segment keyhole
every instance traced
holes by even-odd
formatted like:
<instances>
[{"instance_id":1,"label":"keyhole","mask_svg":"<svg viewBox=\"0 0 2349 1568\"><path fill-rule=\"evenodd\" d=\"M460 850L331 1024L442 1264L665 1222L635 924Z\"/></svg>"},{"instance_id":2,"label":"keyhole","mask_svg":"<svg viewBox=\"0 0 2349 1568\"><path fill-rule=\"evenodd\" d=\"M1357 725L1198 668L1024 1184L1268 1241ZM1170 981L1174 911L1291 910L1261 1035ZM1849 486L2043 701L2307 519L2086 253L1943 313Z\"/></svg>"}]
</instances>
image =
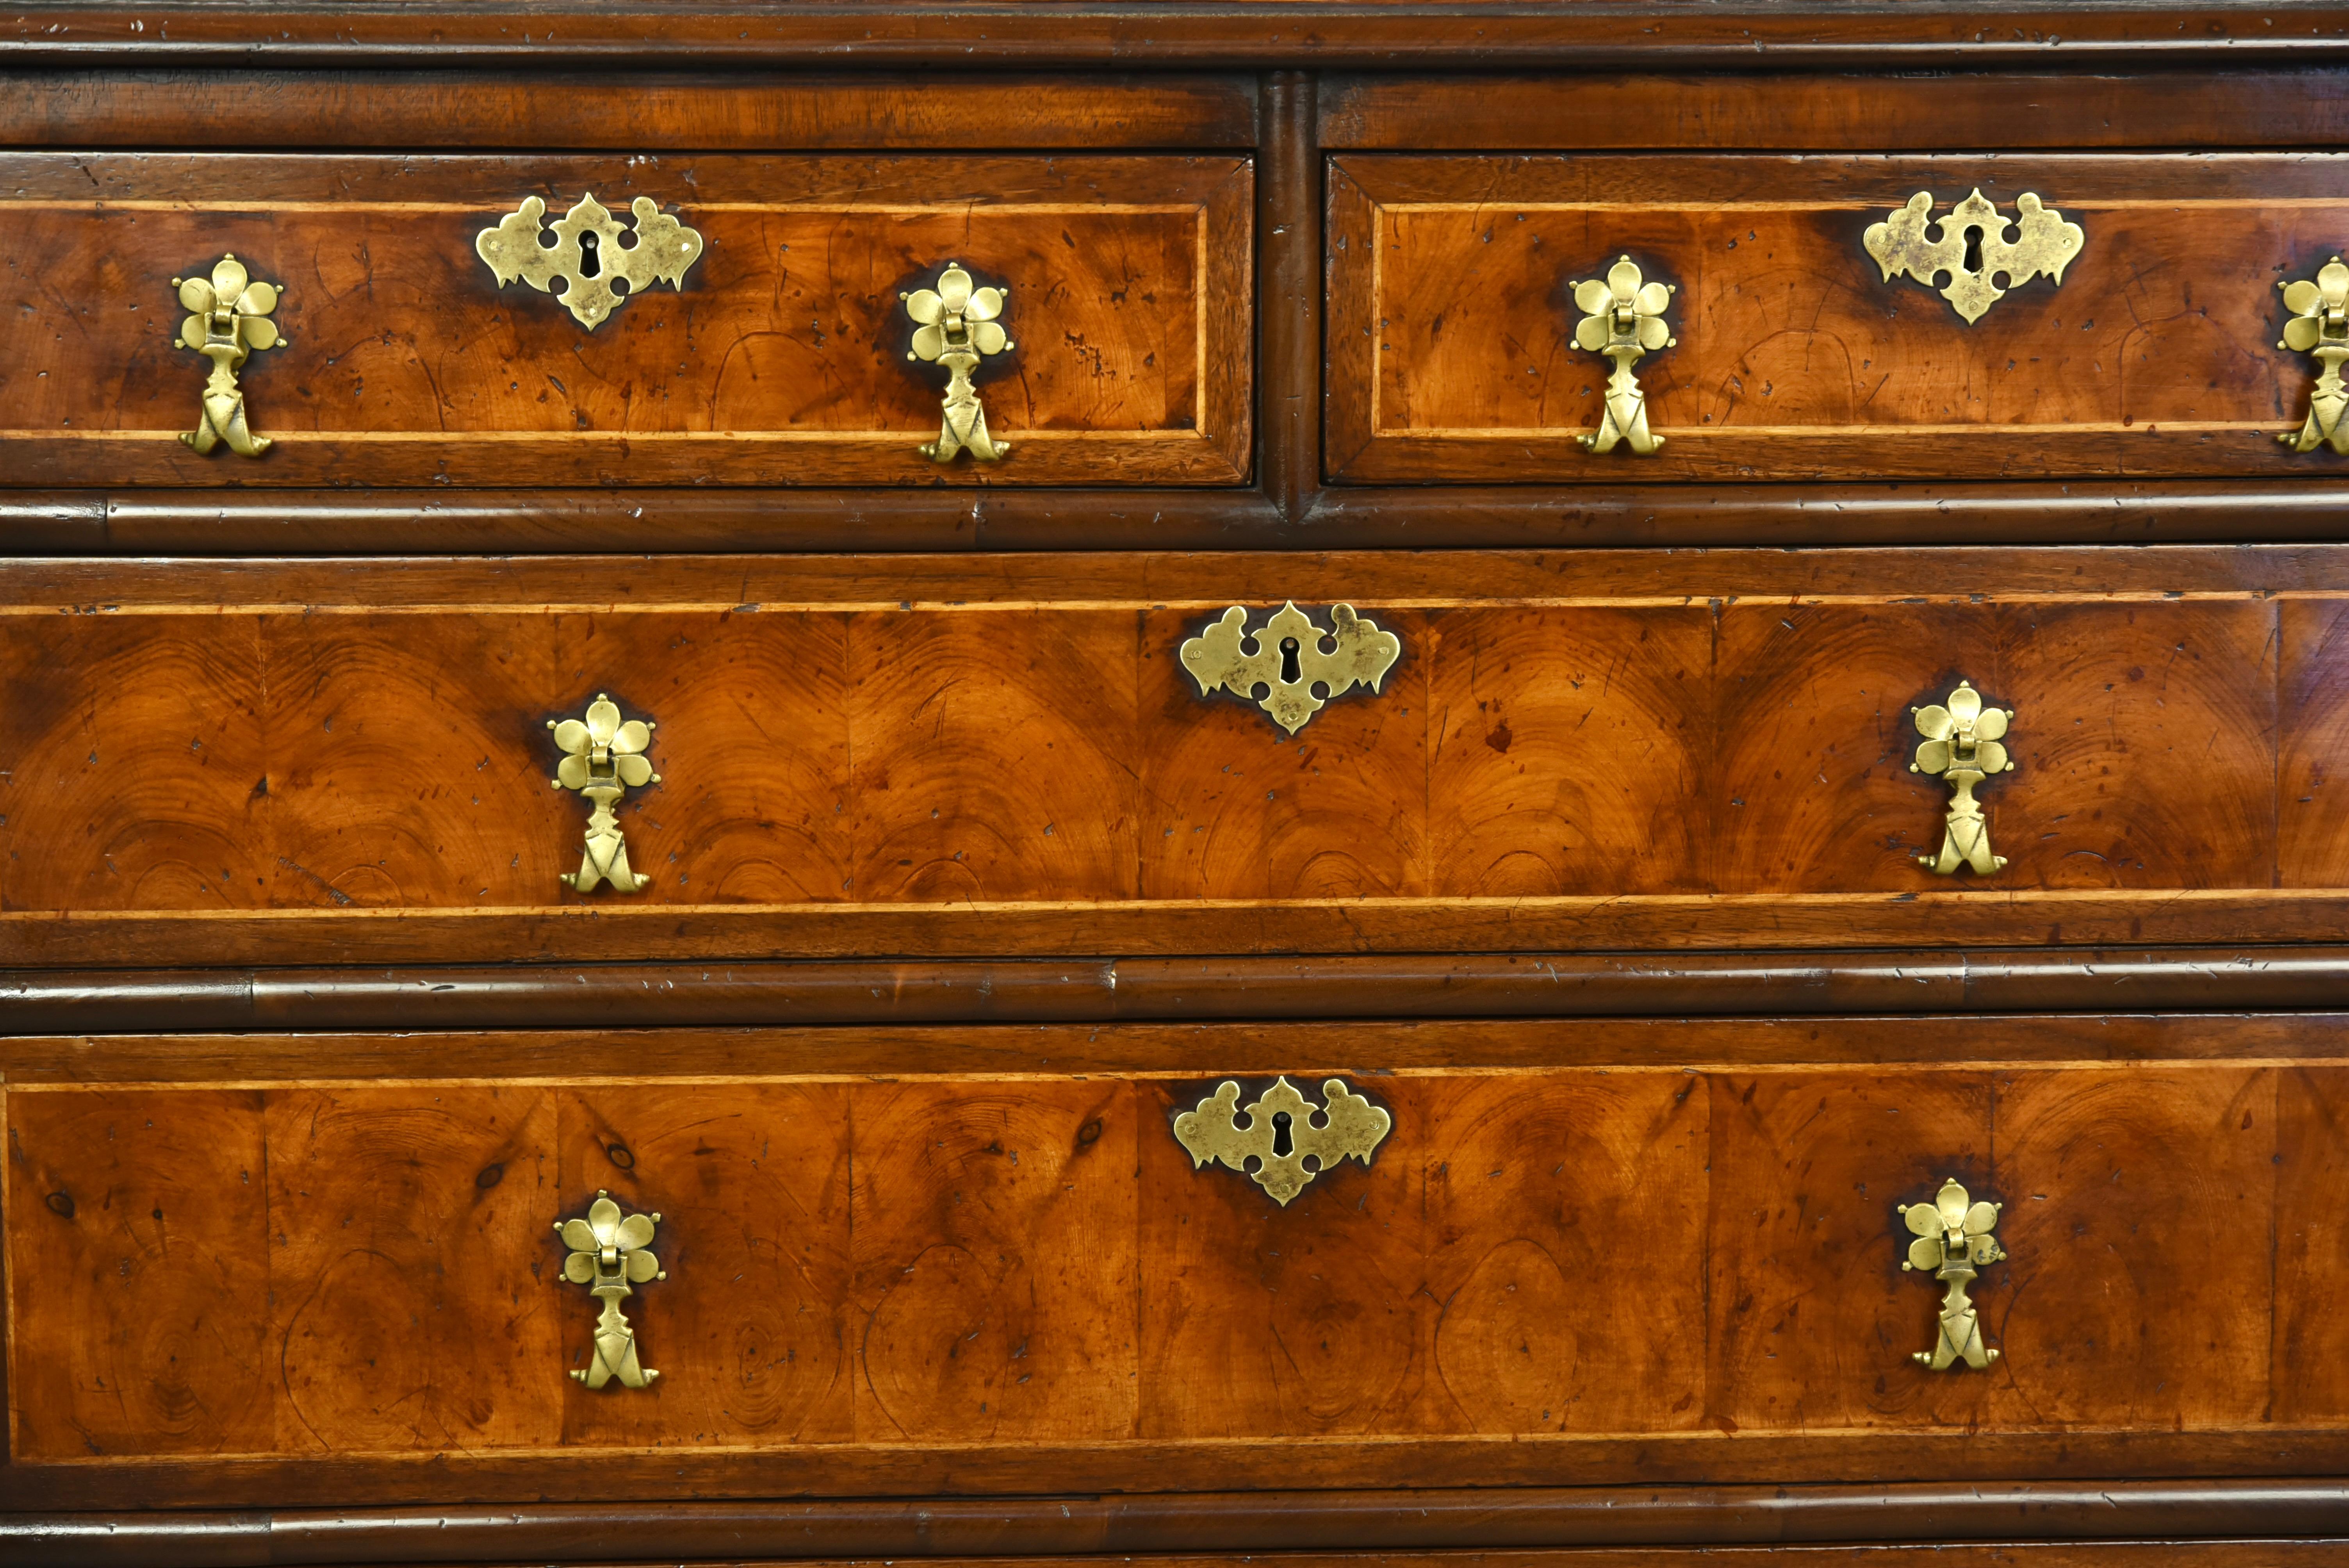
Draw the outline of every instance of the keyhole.
<instances>
[{"instance_id":1,"label":"keyhole","mask_svg":"<svg viewBox=\"0 0 2349 1568\"><path fill-rule=\"evenodd\" d=\"M592 232L580 234L581 259L580 273L583 277L593 278L600 275L599 236Z\"/></svg>"},{"instance_id":2,"label":"keyhole","mask_svg":"<svg viewBox=\"0 0 2349 1568\"><path fill-rule=\"evenodd\" d=\"M1294 684L1300 678L1301 671L1299 642L1293 638L1285 638L1280 645L1282 662L1282 679L1285 684Z\"/></svg>"},{"instance_id":3,"label":"keyhole","mask_svg":"<svg viewBox=\"0 0 2349 1568\"><path fill-rule=\"evenodd\" d=\"M1982 263L1982 229L1978 226L1969 226L1965 232L1964 268L1970 273L1981 273Z\"/></svg>"},{"instance_id":4,"label":"keyhole","mask_svg":"<svg viewBox=\"0 0 2349 1568\"><path fill-rule=\"evenodd\" d=\"M1273 1131L1273 1152L1276 1158L1286 1158L1293 1149L1290 1114L1285 1111L1275 1112L1272 1119Z\"/></svg>"}]
</instances>

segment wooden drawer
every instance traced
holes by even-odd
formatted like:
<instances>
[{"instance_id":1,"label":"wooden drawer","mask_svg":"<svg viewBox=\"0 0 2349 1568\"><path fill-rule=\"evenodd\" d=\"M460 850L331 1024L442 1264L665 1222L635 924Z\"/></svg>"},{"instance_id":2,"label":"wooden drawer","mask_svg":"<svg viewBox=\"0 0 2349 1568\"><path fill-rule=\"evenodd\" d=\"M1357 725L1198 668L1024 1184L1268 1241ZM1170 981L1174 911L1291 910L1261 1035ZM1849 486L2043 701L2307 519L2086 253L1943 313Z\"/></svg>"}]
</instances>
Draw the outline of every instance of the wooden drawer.
<instances>
[{"instance_id":1,"label":"wooden drawer","mask_svg":"<svg viewBox=\"0 0 2349 1568\"><path fill-rule=\"evenodd\" d=\"M988 565L941 557L16 565L1 575L0 961L16 965L410 962L929 954L1306 952L2333 940L2349 913L2349 740L2340 693L2349 551L2271 550L1010 557ZM1201 693L1178 650L1236 603L1258 625L1285 600L1353 603L1402 649L1377 696L1356 687L1289 736L1252 702ZM656 727L647 757L658 784L627 790L616 820L642 892L574 892L590 806L548 781L562 755L548 729L603 693ZM2013 711L2013 770L1982 786L1996 873L1932 874L1952 792L1910 767L1920 742L1909 707L1940 701L1962 678Z\"/></svg>"},{"instance_id":2,"label":"wooden drawer","mask_svg":"<svg viewBox=\"0 0 2349 1568\"><path fill-rule=\"evenodd\" d=\"M1424 156L1347 153L1329 160L1328 473L1345 481L1542 481L2202 477L2336 473L2342 458L2279 443L2302 425L2318 366L2282 346L2279 282L2311 277L2349 234L2349 161L2333 154L2240 152L2204 157L2024 152L2000 156ZM1937 292L1900 273L1887 281L1863 236L1925 191L1938 217L1977 189L2011 222L2029 191L2085 235L2058 287L2043 275L2011 288L1971 325ZM1651 279L1676 287L1664 315L1674 342L1636 364L1659 450L1591 453L1578 441L1600 424L1609 362L1576 346L1575 281L1599 278L1627 254Z\"/></svg>"},{"instance_id":3,"label":"wooden drawer","mask_svg":"<svg viewBox=\"0 0 2349 1568\"><path fill-rule=\"evenodd\" d=\"M5 1043L11 1506L64 1507L527 1496L755 1495L1206 1489L2333 1473L2349 1456L2349 1329L2334 1308L2349 1276L2335 1222L2349 1091L2339 1016L951 1027L947 1028L36 1038ZM1195 1166L1172 1121L1229 1078L1254 1099L1279 1074L1319 1103L1334 1079L1392 1117L1367 1164L1343 1158L1283 1207L1237 1170ZM582 1214L602 1189L629 1212L656 1212L658 1267L621 1302L652 1386L587 1387L596 1305L570 1283L554 1222ZM1994 1365L1929 1370L1942 1284L1900 1268L1912 1237L1897 1212L1953 1178L2003 1209L1974 1294Z\"/></svg>"},{"instance_id":4,"label":"wooden drawer","mask_svg":"<svg viewBox=\"0 0 2349 1568\"><path fill-rule=\"evenodd\" d=\"M396 156L353 154L17 153L0 160L20 319L11 364L10 483L65 485L1231 484L1248 473L1252 163L1247 156ZM631 201L647 199L703 236L679 290L648 281L590 330L554 294L496 277L475 238L535 195L553 222L591 192L627 226ZM179 437L198 425L206 360L172 344L183 319L172 280L208 273L224 252L285 292L272 318L289 341L249 356L239 374L251 430L274 443L257 458L191 450ZM900 295L933 284L949 262L1011 292L1001 319L1011 343L975 372L990 433L1013 448L1000 462L933 461L916 449L940 436L944 366L908 362L914 324Z\"/></svg>"}]
</instances>

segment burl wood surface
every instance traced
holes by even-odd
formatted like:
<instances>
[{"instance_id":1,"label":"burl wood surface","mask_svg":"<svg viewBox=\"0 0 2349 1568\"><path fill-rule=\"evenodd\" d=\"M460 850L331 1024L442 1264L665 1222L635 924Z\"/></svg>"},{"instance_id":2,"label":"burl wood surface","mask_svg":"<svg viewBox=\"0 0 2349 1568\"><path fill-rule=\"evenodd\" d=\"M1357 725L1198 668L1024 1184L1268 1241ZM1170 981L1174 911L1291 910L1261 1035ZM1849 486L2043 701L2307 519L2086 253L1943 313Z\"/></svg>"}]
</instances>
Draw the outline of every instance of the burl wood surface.
<instances>
[{"instance_id":1,"label":"burl wood surface","mask_svg":"<svg viewBox=\"0 0 2349 1568\"><path fill-rule=\"evenodd\" d=\"M1197 1032L1228 1068L1098 1074L968 1072L952 1028L925 1034L935 1069L905 1075L471 1077L141 1084L87 1049L78 1080L11 1081L5 1099L13 1477L100 1486L127 1461L806 1450L792 1491L861 1457L875 1489L1004 1475L1076 1448L1172 1484L1220 1454L1236 1486L1280 1473L1266 1439L1325 1445L1325 1484L1616 1479L2031 1474L2137 1461L2113 1446L2133 1432L2201 1468L2263 1444L2306 1465L2349 1421L2335 1209L2349 1073L2319 1021L2264 1031L2277 1055L2227 1058L2236 1022L2180 1017L2115 1025L2138 1061L2022 1060L2046 1021L1957 1017L1875 1026L1919 1032L1900 1058L1865 1065L1721 1063L1746 1025L1671 1025L1681 1060L1497 1071L1460 1065L1377 1071L1407 1026L1359 1026L1352 1084L1394 1117L1374 1162L1326 1171L1285 1210L1235 1171L1195 1168L1168 1125L1228 1070L1262 1088L1282 1037L1229 1025ZM588 1357L594 1304L557 1278L564 1250L549 1227L603 1190L663 1217L656 1248L669 1275L627 1301L654 1388L592 1392L564 1375ZM1952 1176L1997 1202L2010 1261L1989 1268L1974 1293L2000 1360L1989 1372L1930 1373L1909 1359L1931 1345L1940 1285L1899 1268L1908 1236L1895 1211Z\"/></svg>"},{"instance_id":2,"label":"burl wood surface","mask_svg":"<svg viewBox=\"0 0 2349 1568\"><path fill-rule=\"evenodd\" d=\"M21 153L0 160L0 207L16 238L1 263L18 324L5 382L11 482L193 484L1228 483L1246 477L1250 429L1250 286L1251 162L1244 157L678 156L636 158ZM474 251L474 237L535 193L556 217L590 191L622 219L640 194L703 233L707 247L678 289L652 285L590 333L552 295L497 279ZM253 356L240 377L253 428L279 443L256 460L195 454L176 438L196 421L205 362L171 346L182 317L170 279L206 271L226 251L286 291L275 316L289 343ZM938 434L945 369L909 362L902 292L929 285L950 260L1012 293L1003 320L1016 346L977 374L991 432L1015 448L1001 466L932 463L915 449Z\"/></svg>"},{"instance_id":3,"label":"burl wood surface","mask_svg":"<svg viewBox=\"0 0 2349 1568\"><path fill-rule=\"evenodd\" d=\"M22 564L0 616L0 954L18 964L788 956L884 952L1237 952L1944 942L2296 941L2336 934L2349 878L2342 625L2349 564L2338 551L2114 551L1787 555L1060 558L977 566L932 559L124 567ZM1203 699L1174 655L1181 643L1236 600L1260 615L1289 593L1312 605L1350 599L1406 649L1382 693L1334 700L1293 740L1237 697ZM556 877L579 866L585 805L551 788L547 723L603 692L656 722L657 787L632 791L619 816L646 892L574 894ZM1948 788L1912 771L1912 705L1939 700L1962 677L2015 712L2014 771L1982 787L2000 874L1940 879L1915 864L1941 838Z\"/></svg>"},{"instance_id":4,"label":"burl wood surface","mask_svg":"<svg viewBox=\"0 0 2349 1568\"><path fill-rule=\"evenodd\" d=\"M1330 161L1329 472L1350 480L1592 481L2223 475L2322 471L2273 438L2300 427L2316 367L2277 346L2283 317L2277 284L2313 273L2334 251L2349 202L2349 163L2330 155L2273 153L2178 157L1338 157ZM2012 220L2018 193L2032 191L2085 232L2059 287L2042 277L2013 288L1971 326L1935 292L1900 274L1888 283L1861 243L1864 231L1923 190L1942 211L1977 187ZM1639 362L1650 422L1666 444L1652 457L1583 452L1574 438L1597 427L1609 364L1575 347L1572 286L1628 253L1653 278L1677 286L1667 318L1678 343Z\"/></svg>"}]
</instances>

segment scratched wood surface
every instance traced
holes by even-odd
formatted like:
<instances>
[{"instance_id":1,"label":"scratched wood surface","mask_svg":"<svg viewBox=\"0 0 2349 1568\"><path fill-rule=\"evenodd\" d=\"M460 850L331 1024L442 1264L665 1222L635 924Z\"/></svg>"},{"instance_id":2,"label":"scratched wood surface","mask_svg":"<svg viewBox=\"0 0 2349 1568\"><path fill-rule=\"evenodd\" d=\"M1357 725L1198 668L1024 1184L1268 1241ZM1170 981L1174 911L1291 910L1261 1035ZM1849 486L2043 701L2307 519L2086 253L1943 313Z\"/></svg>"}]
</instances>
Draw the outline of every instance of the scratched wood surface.
<instances>
[{"instance_id":1,"label":"scratched wood surface","mask_svg":"<svg viewBox=\"0 0 2349 1568\"><path fill-rule=\"evenodd\" d=\"M1249 444L1249 314L1227 306L1250 292L1251 163L1245 157L429 157L22 153L0 160L0 202L16 238L0 264L26 330L9 372L11 482L214 484L1228 483L1246 477ZM590 333L552 294L495 281L473 238L534 193L558 216L588 191L621 216L643 194L703 233L707 246L679 290L652 285ZM170 279L206 271L226 251L286 291L274 318L290 341L251 358L240 377L253 428L279 443L257 459L194 453L176 438L197 419L203 360L171 346L182 317ZM950 260L1013 292L1004 319L1015 346L977 374L991 432L1015 448L1002 466L932 463L915 449L938 434L945 370L909 362L902 292L928 285Z\"/></svg>"},{"instance_id":2,"label":"scratched wood surface","mask_svg":"<svg viewBox=\"0 0 2349 1568\"><path fill-rule=\"evenodd\" d=\"M2349 205L2349 161L2281 151L2181 157L1427 157L1346 154L1330 161L1329 471L1363 482L1440 480L1525 482L2227 475L2322 471L2324 459L2287 450L2273 438L2302 424L2316 367L2277 346L2283 317L2276 285L2323 264ZM1861 244L1864 230L1923 190L1942 211L1977 187L2012 219L2019 192L2034 191L2086 234L2059 288L2043 277L2016 286L1971 326L1933 291L1900 275L1888 283ZM1675 289L1668 316L1677 344L1639 362L1650 422L1666 442L1653 456L1586 454L1574 438L1598 426L1608 363L1574 346L1573 281L1599 276L1624 253Z\"/></svg>"},{"instance_id":3,"label":"scratched wood surface","mask_svg":"<svg viewBox=\"0 0 2349 1568\"><path fill-rule=\"evenodd\" d=\"M1489 1073L1445 1067L1352 1077L1395 1120L1374 1161L1326 1171L1286 1209L1230 1170L1195 1170L1168 1123L1216 1081L1207 1072L564 1080L474 1078L202 1084L11 1082L5 1100L12 1451L21 1467L137 1460L854 1447L882 1463L977 1445L1164 1447L1276 1439L1402 1443L1444 1467L1501 1438L1537 1444L1516 1476L1628 1463L1656 1441L1684 1454L1777 1438L1795 1473L1863 1437L2311 1434L2349 1423L2334 1314L2349 1258L2330 1234L2349 1073L2309 1023L2282 1059L1999 1063L1995 1050L2026 1023L1948 1019L1899 1025L1977 1032L1978 1064L1703 1066L1716 1026L1677 1026L1687 1063ZM628 1300L654 1389L592 1392L564 1375L587 1356L594 1304L558 1279L563 1247L549 1227L602 1190L663 1218L655 1247L669 1274ZM1999 1231L2011 1254L1975 1287L1988 1338L2005 1354L1989 1373L1925 1371L1940 1286L1899 1267L1908 1235L1895 1212L1954 1176L2005 1206ZM2177 1050L2225 1022L2135 1026L2140 1046ZM1268 1048L1221 1028L1237 1061Z\"/></svg>"},{"instance_id":4,"label":"scratched wood surface","mask_svg":"<svg viewBox=\"0 0 2349 1568\"><path fill-rule=\"evenodd\" d=\"M57 614L34 585L0 622L0 950L13 962L252 962L939 952L1324 950L1833 942L2302 940L2331 929L2349 895L2349 801L2337 794L2348 742L2334 632L2349 595L2303 557L2292 593L2262 589L2251 557L2214 551L2201 573L2149 552L2081 588L2070 557L2028 593L1916 595L1914 563L1892 553L1788 600L1755 565L1702 600L1499 568L1484 597L1461 600L1443 562L1419 562L1360 605L1407 650L1380 692L1335 699L1293 740L1238 697L1202 699L1174 651L1226 603L1207 564L1175 573L1091 562L1058 584L1031 576L932 578L903 606L705 563L662 587L614 566L459 571L438 582L360 573L336 588L289 567L221 567L207 614L179 571L95 614ZM556 881L580 863L585 803L550 787L549 720L603 692L656 722L657 786L632 791L619 815L645 892L575 894ZM2015 712L2014 770L1982 789L2002 873L1940 879L1915 863L1940 844L1948 789L1914 772L1910 706L1940 699L1962 676ZM1326 562L1280 582L1342 587L1348 574ZM798 596L719 608L712 598L768 590Z\"/></svg>"}]
</instances>

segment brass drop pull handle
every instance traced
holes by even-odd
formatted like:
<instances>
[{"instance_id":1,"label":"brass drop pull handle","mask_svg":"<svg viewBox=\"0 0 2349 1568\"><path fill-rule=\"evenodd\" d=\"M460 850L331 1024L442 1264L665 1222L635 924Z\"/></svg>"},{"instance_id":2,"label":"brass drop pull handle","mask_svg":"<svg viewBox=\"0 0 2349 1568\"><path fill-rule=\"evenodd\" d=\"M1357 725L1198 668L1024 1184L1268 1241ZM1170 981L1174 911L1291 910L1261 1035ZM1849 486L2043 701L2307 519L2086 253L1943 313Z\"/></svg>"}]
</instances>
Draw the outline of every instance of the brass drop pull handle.
<instances>
[{"instance_id":1,"label":"brass drop pull handle","mask_svg":"<svg viewBox=\"0 0 2349 1568\"><path fill-rule=\"evenodd\" d=\"M1635 455L1653 455L1666 440L1651 430L1644 407L1644 393L1632 368L1645 354L1677 346L1663 317L1675 286L1644 280L1640 268L1625 255L1609 272L1605 279L1573 283L1575 304L1586 314L1574 328L1576 346L1608 358L1611 364L1600 423L1596 433L1577 438L1586 450L1600 455L1626 443Z\"/></svg>"},{"instance_id":2,"label":"brass drop pull handle","mask_svg":"<svg viewBox=\"0 0 2349 1568\"><path fill-rule=\"evenodd\" d=\"M534 195L477 236L474 248L502 287L518 279L539 292L555 294L576 320L592 332L636 294L663 281L682 291L685 274L705 248L702 236L641 195L631 202L634 231L625 230L590 192L560 219L546 222L546 201ZM542 241L542 230L553 236L551 243Z\"/></svg>"},{"instance_id":3,"label":"brass drop pull handle","mask_svg":"<svg viewBox=\"0 0 2349 1568\"><path fill-rule=\"evenodd\" d=\"M983 404L971 378L986 358L1017 347L999 323L1009 292L1009 287L975 287L970 274L956 262L947 263L934 286L899 294L908 316L915 324L906 360L945 365L950 378L942 401L942 423L938 438L917 448L924 457L944 464L966 449L977 462L999 462L1011 450L1009 443L993 440L988 429Z\"/></svg>"},{"instance_id":4,"label":"brass drop pull handle","mask_svg":"<svg viewBox=\"0 0 2349 1568\"><path fill-rule=\"evenodd\" d=\"M554 1228L571 1252L564 1261L562 1278L585 1287L603 1305L595 1333L595 1359L588 1367L570 1372L591 1389L601 1389L616 1378L624 1387L640 1388L649 1386L661 1374L640 1364L634 1331L617 1305L637 1284L668 1278L649 1248L660 1213L627 1215L600 1189L585 1217L555 1222Z\"/></svg>"},{"instance_id":5,"label":"brass drop pull handle","mask_svg":"<svg viewBox=\"0 0 2349 1568\"><path fill-rule=\"evenodd\" d=\"M1330 700L1360 685L1375 693L1402 651L1400 639L1341 603L1331 606L1332 629L1325 632L1290 601L1253 633L1246 631L1247 611L1237 604L1180 645L1179 657L1206 698L1220 688L1254 702L1292 736Z\"/></svg>"},{"instance_id":6,"label":"brass drop pull handle","mask_svg":"<svg viewBox=\"0 0 2349 1568\"><path fill-rule=\"evenodd\" d=\"M632 872L614 810L627 788L661 782L643 754L649 744L654 725L647 720L622 720L620 709L600 692L581 718L546 721L564 755L551 786L580 792L592 803L580 871L560 875L560 882L585 894L605 882L619 892L636 892L652 884L651 875Z\"/></svg>"},{"instance_id":7,"label":"brass drop pull handle","mask_svg":"<svg viewBox=\"0 0 2349 1568\"><path fill-rule=\"evenodd\" d=\"M1226 1079L1215 1092L1173 1119L1174 1135L1193 1159L1195 1171L1212 1161L1247 1175L1284 1208L1315 1178L1351 1156L1368 1167L1374 1150L1392 1128L1390 1112L1350 1092L1340 1079L1330 1078L1322 1086L1327 1106L1315 1106L1282 1076L1246 1108L1239 1107L1240 1085Z\"/></svg>"},{"instance_id":8,"label":"brass drop pull handle","mask_svg":"<svg viewBox=\"0 0 2349 1568\"><path fill-rule=\"evenodd\" d=\"M237 374L253 352L281 346L288 342L271 317L283 294L280 286L252 279L245 266L230 253L215 264L208 277L171 278L181 305L190 311L173 346L195 351L210 361L210 370L202 397L200 423L193 431L181 433L180 439L200 453L208 454L223 443L239 455L257 459L274 443L251 432Z\"/></svg>"},{"instance_id":9,"label":"brass drop pull handle","mask_svg":"<svg viewBox=\"0 0 2349 1568\"><path fill-rule=\"evenodd\" d=\"M2003 1205L1971 1200L1967 1190L1953 1178L1947 1180L1933 1202L1897 1207L1916 1239L1909 1245L1901 1268L1930 1273L1948 1285L1940 1309L1939 1339L1933 1351L1914 1353L1911 1359L1934 1370L1947 1369L1961 1359L1971 1367L1984 1368L2000 1357L2000 1351L1983 1346L1977 1310L1968 1298L1967 1289L1982 1266L2005 1259L2005 1252L1992 1233Z\"/></svg>"},{"instance_id":10,"label":"brass drop pull handle","mask_svg":"<svg viewBox=\"0 0 2349 1568\"><path fill-rule=\"evenodd\" d=\"M2017 219L2008 220L1977 188L1940 220L1931 220L1932 193L1920 191L1863 233L1863 248L1879 264L1884 283L1900 273L1930 289L1939 274L1947 273L1950 281L1936 289L1971 326L2009 291L2044 274L2059 287L2065 265L2084 249L2085 232L2029 191L2016 197ZM2003 288L1992 282L2001 274L2008 280Z\"/></svg>"},{"instance_id":11,"label":"brass drop pull handle","mask_svg":"<svg viewBox=\"0 0 2349 1568\"><path fill-rule=\"evenodd\" d=\"M2282 434L2277 438L2295 451L2307 452L2325 445L2337 454L2349 455L2349 425L2344 425L2343 414L2349 409L2349 387L2344 387L2341 366L2349 356L2349 268L2337 254L2311 279L2279 284L2290 315L2277 346L2311 355L2320 366L2304 424L2297 432Z\"/></svg>"},{"instance_id":12,"label":"brass drop pull handle","mask_svg":"<svg viewBox=\"0 0 2349 1568\"><path fill-rule=\"evenodd\" d=\"M1986 779L2013 769L2013 764L2001 740L2008 732L2014 710L1985 707L1979 693L1962 679L1943 703L1911 708L1917 730L1924 737L1909 770L1944 778L1952 789L1945 823L1945 838L1938 856L1917 856L1919 863L1938 874L1950 875L1964 865L1981 876L1992 874L2008 862L1992 852L1986 821L1972 789Z\"/></svg>"}]
</instances>

